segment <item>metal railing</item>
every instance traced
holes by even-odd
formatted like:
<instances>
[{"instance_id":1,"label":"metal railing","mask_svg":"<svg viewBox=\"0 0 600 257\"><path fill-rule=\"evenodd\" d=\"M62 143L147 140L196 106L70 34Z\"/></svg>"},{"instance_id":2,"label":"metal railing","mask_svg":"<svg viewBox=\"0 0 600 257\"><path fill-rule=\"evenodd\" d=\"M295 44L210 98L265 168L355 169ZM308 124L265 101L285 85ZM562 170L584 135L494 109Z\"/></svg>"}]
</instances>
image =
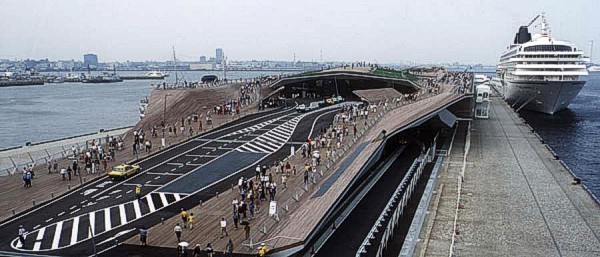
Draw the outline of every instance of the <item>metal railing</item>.
<instances>
[{"instance_id":1,"label":"metal railing","mask_svg":"<svg viewBox=\"0 0 600 257\"><path fill-rule=\"evenodd\" d=\"M73 145L80 151L84 151L91 147L90 141L94 140L99 144L106 144L106 135L101 134L91 137L93 134L79 136L83 138L79 141L68 140L64 139L58 140L54 140L49 142L36 144L36 146L43 144L48 144L48 147L40 148L38 147L34 150L29 151L25 150L26 146L19 148L7 150L8 151L13 151L23 149L23 151L17 151L18 153L6 156L0 156L0 176L13 175L19 172L19 168L26 167L34 167L38 165L45 165L49 161L62 159L75 156L72 149Z\"/></svg>"},{"instance_id":2,"label":"metal railing","mask_svg":"<svg viewBox=\"0 0 600 257\"><path fill-rule=\"evenodd\" d=\"M383 253L387 246L389 239L393 236L393 232L398 224L400 218L403 214L406 206L427 163L432 162L431 147L426 152L421 154L413 163L407 173L404 177L375 223L361 244L355 256L360 257L368 253L369 248L375 243L378 245L375 256L379 257L384 255ZM383 233L379 242L375 242L376 235L382 233ZM381 233L380 229L387 221L387 224Z\"/></svg>"},{"instance_id":3,"label":"metal railing","mask_svg":"<svg viewBox=\"0 0 600 257\"><path fill-rule=\"evenodd\" d=\"M454 256L454 250L456 238L457 228L458 212L460 208L460 200L462 192L462 186L466 167L468 152L469 154L470 146L471 124L469 121L468 125L465 145L464 147L463 162L462 166L461 171L457 180L458 181L457 186L457 196L453 226L451 243L449 251L449 257Z\"/></svg>"}]
</instances>

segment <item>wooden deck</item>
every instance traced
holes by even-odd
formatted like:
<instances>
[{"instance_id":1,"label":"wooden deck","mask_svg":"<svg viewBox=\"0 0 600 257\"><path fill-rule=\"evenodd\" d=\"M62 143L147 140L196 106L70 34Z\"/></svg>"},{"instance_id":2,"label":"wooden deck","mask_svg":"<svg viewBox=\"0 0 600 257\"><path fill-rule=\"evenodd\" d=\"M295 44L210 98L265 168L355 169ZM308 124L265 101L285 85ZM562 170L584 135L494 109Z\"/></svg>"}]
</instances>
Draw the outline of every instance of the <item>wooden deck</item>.
<instances>
[{"instance_id":1,"label":"wooden deck","mask_svg":"<svg viewBox=\"0 0 600 257\"><path fill-rule=\"evenodd\" d=\"M389 101L390 102L394 99L403 97L402 96L402 94L396 90L392 88L382 88L380 89L357 90L356 89L353 93L369 102L370 103L376 103Z\"/></svg>"},{"instance_id":2,"label":"wooden deck","mask_svg":"<svg viewBox=\"0 0 600 257\"><path fill-rule=\"evenodd\" d=\"M342 157L331 159L333 164L328 170L325 166L328 158L324 158L322 170L323 176L318 173L314 174L315 182L309 182L308 186L304 188L303 177L303 165L309 160L297 155L290 158L290 163L297 167L298 173L288 178L288 189L282 189L280 174L275 175L275 180L279 186L277 196L279 220L268 216L268 201L261 203L261 211L257 214L255 219L249 221L251 228L251 240L246 240L243 225L238 229L233 229L231 205L232 199L240 196L237 189L222 193L219 197L215 197L206 202L201 206L196 206L187 212L195 213L194 230L185 229L181 238L193 245L198 244L204 246L210 242L217 251L223 251L229 238L234 241L234 251L240 253L255 253L257 244L264 243L273 248L279 249L302 243L310 233L339 196L348 184L379 145L381 141L372 142L379 136L381 129L392 131L417 119L432 110L456 99L461 96L444 93L423 100L402 106L389 111L379 119L373 114L368 118L376 123L369 127L365 127L364 119L357 122L359 134L362 130L366 131L356 142L352 143L351 137L345 140L344 146L350 146ZM173 230L176 223L182 222L178 214L166 220L164 225L159 224L150 229L149 244L166 247L175 247L177 243ZM364 142L371 142L358 155L348 167L321 196L313 195L332 174L344 159L359 145ZM228 221L229 237L219 238L220 231L219 221L222 216ZM138 237L134 236L124 242L128 244L139 244ZM336 152L342 153L341 149Z\"/></svg>"}]
</instances>

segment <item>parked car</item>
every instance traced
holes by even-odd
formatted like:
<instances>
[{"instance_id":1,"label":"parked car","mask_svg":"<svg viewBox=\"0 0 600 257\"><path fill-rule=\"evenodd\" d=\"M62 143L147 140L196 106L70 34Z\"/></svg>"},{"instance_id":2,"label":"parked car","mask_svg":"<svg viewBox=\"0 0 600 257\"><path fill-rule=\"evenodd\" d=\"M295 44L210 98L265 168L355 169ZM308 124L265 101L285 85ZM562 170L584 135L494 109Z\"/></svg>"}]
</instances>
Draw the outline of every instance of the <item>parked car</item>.
<instances>
[{"instance_id":1,"label":"parked car","mask_svg":"<svg viewBox=\"0 0 600 257\"><path fill-rule=\"evenodd\" d=\"M115 166L108 174L109 177L114 179L119 178L125 179L126 178L134 175L141 170L140 166L139 165L135 165L121 164L123 165Z\"/></svg>"}]
</instances>

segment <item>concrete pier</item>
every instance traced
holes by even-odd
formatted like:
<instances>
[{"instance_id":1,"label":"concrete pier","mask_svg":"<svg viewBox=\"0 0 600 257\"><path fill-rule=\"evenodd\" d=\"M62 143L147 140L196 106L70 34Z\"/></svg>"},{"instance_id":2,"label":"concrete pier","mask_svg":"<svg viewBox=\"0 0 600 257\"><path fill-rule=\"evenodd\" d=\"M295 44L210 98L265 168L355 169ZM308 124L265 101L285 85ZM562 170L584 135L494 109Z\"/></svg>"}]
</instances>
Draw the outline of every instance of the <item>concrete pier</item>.
<instances>
[{"instance_id":1,"label":"concrete pier","mask_svg":"<svg viewBox=\"0 0 600 257\"><path fill-rule=\"evenodd\" d=\"M415 256L594 256L600 256L600 209L598 204L581 185L573 184L573 176L567 171L523 121L499 98L494 98L491 106L490 119L473 121L470 135L459 130L453 150L438 178L435 193L429 207L429 212L420 234ZM466 160L462 158L467 147L461 146L460 138L465 136L470 145ZM463 172L462 190L458 184Z\"/></svg>"}]
</instances>

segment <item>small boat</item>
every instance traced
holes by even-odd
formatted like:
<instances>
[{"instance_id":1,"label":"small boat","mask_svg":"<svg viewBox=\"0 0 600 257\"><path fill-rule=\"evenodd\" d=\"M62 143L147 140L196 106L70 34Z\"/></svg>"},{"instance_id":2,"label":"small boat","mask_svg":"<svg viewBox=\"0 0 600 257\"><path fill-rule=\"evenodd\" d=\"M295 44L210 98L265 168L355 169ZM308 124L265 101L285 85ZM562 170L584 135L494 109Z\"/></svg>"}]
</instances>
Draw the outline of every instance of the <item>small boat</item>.
<instances>
[{"instance_id":1,"label":"small boat","mask_svg":"<svg viewBox=\"0 0 600 257\"><path fill-rule=\"evenodd\" d=\"M168 73L163 73L159 71L149 71L145 76L149 78L155 78L162 79L169 76Z\"/></svg>"}]
</instances>

